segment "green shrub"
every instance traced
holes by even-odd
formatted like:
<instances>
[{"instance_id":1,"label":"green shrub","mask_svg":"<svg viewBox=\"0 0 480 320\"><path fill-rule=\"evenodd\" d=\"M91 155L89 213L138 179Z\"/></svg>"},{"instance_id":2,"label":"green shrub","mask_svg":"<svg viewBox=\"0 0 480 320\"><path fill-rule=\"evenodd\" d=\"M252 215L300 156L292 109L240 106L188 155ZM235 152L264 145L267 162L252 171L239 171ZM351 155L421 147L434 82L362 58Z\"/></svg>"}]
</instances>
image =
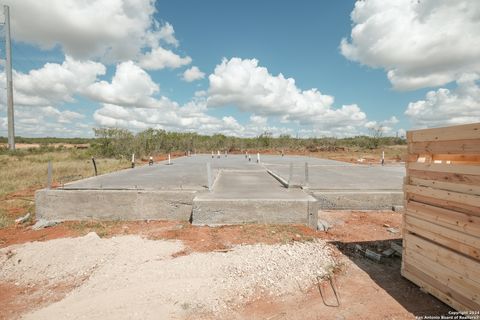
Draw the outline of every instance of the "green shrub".
<instances>
[{"instance_id":1,"label":"green shrub","mask_svg":"<svg viewBox=\"0 0 480 320\"><path fill-rule=\"evenodd\" d=\"M329 151L342 150L346 148L363 149L374 149L386 146L407 144L405 139L396 137L384 137L378 134L366 135L344 138L327 137L295 138L289 135L281 135L275 138L268 131L254 138L243 138L227 136L220 134L215 134L211 136L202 135L192 132L169 132L164 130L150 129L135 134L125 129L111 128L94 128L95 138L88 139L84 138L17 138L18 143L38 143L41 147L14 151L10 151L5 147L0 147L0 154L13 155L19 157L23 157L30 154L43 154L55 151L70 152L71 156L77 159L87 159L92 156L113 158L130 159L132 153L136 153L136 158L179 151L184 152L188 150L199 153L207 153L219 151L240 152L246 150L263 150L267 149L281 151ZM86 150L66 149L63 144L90 144L90 148ZM0 141L6 141L6 138L0 137ZM53 143L62 145L54 147Z\"/></svg>"}]
</instances>

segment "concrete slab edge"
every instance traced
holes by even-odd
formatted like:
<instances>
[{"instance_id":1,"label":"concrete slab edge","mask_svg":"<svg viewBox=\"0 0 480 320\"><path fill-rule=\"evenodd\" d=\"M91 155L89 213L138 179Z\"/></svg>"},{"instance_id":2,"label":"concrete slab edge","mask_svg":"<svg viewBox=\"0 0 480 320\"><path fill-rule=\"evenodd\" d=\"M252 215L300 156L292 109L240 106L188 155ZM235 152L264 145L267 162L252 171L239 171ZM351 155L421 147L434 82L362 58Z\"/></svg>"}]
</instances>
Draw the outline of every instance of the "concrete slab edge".
<instances>
[{"instance_id":1,"label":"concrete slab edge","mask_svg":"<svg viewBox=\"0 0 480 320\"><path fill-rule=\"evenodd\" d=\"M225 198L215 199L209 198L195 197L192 201L199 202L240 202L244 203L257 202L313 202L317 201L314 197L308 196L308 198L298 199L287 199L261 198L257 199L247 198L241 199L243 198Z\"/></svg>"},{"instance_id":2,"label":"concrete slab edge","mask_svg":"<svg viewBox=\"0 0 480 320\"><path fill-rule=\"evenodd\" d=\"M75 190L43 189L35 192L36 212L37 219L56 220L86 220L90 219L109 220L171 220L190 221L193 201L196 191L163 191L125 190L105 190L101 192L94 190Z\"/></svg>"},{"instance_id":3,"label":"concrete slab edge","mask_svg":"<svg viewBox=\"0 0 480 320\"><path fill-rule=\"evenodd\" d=\"M273 201L225 201L194 201L193 207L192 222L193 225L207 225L211 226L218 225L229 225L254 223L269 224L303 224L315 228L317 223L318 213L317 201L285 201L277 199Z\"/></svg>"},{"instance_id":4,"label":"concrete slab edge","mask_svg":"<svg viewBox=\"0 0 480 320\"><path fill-rule=\"evenodd\" d=\"M340 192L312 192L311 195L317 199L320 209L339 210L391 210L393 207L403 205L403 192L352 192L354 191L346 192L338 191Z\"/></svg>"}]
</instances>

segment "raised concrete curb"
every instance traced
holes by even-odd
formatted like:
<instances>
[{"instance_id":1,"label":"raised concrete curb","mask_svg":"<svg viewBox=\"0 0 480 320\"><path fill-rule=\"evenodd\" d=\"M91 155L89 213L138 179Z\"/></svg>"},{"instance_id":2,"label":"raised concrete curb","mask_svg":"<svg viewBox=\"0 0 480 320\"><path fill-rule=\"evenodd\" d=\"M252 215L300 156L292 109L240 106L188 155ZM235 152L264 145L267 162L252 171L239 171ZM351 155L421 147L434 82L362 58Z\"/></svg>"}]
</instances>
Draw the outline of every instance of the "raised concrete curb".
<instances>
[{"instance_id":1,"label":"raised concrete curb","mask_svg":"<svg viewBox=\"0 0 480 320\"><path fill-rule=\"evenodd\" d=\"M279 175L272 171L273 170L266 169L267 173L271 175L273 177L279 182L286 188L289 188L289 186L288 182Z\"/></svg>"},{"instance_id":2,"label":"raised concrete curb","mask_svg":"<svg viewBox=\"0 0 480 320\"><path fill-rule=\"evenodd\" d=\"M193 202L192 225L207 225L211 226L241 224L253 223L274 224L304 224L315 228L318 216L318 202L312 197L307 195L307 199L293 199L289 200L269 199L203 199L196 197Z\"/></svg>"},{"instance_id":3,"label":"raised concrete curb","mask_svg":"<svg viewBox=\"0 0 480 320\"><path fill-rule=\"evenodd\" d=\"M43 189L35 192L36 214L37 219L56 220L85 220L89 219L112 220L174 220L189 221L191 216L193 199L196 192L181 190L171 191L119 190L81 190Z\"/></svg>"},{"instance_id":4,"label":"raised concrete curb","mask_svg":"<svg viewBox=\"0 0 480 320\"><path fill-rule=\"evenodd\" d=\"M318 200L319 209L348 210L376 210L391 209L395 206L399 206L403 205L403 199L404 195L402 191L387 191L365 190L324 190L320 191L311 191L310 194Z\"/></svg>"}]
</instances>

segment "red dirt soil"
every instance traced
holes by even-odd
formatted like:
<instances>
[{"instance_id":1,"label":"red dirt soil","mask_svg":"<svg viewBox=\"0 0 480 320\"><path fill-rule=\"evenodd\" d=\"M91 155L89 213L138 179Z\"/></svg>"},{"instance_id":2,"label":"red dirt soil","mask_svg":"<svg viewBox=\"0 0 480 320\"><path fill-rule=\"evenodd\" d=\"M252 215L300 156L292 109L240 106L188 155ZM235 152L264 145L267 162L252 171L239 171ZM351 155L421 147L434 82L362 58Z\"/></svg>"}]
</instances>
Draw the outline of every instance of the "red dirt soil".
<instances>
[{"instance_id":1,"label":"red dirt soil","mask_svg":"<svg viewBox=\"0 0 480 320\"><path fill-rule=\"evenodd\" d=\"M320 233L327 239L331 239L337 248L337 259L342 266L333 279L334 285L339 298L340 305L335 307L337 301L333 289L327 281L317 285L322 286L323 298L318 286L314 286L303 295L282 300L274 300L268 297L261 297L256 301L249 304L240 312L247 319L349 319L416 319L416 316L432 316L447 315L452 310L446 305L423 291L415 285L400 275L401 258L397 257L387 258L380 263L368 259L354 249L356 244L374 250L381 248L388 248L391 242L401 243L401 233L390 233L386 228L394 228L401 231L401 214L389 212L367 212L349 211L338 212L330 211L321 213L321 217L332 224L332 229L325 233Z\"/></svg>"},{"instance_id":2,"label":"red dirt soil","mask_svg":"<svg viewBox=\"0 0 480 320\"><path fill-rule=\"evenodd\" d=\"M239 244L265 243L269 244L308 240L319 238L330 240L350 242L365 241L373 239L381 240L398 238L399 236L386 231L386 226L399 228L401 223L401 215L390 211L377 212L373 214L366 211L326 211L318 215L331 223L336 222L335 227L327 232L317 232L304 225L258 225L254 224L246 225L211 227L206 226L202 227L193 226L186 222L156 221L125 221L105 222L92 220L80 222L70 221L49 228L38 230L32 230L31 227L11 226L0 230L0 248L32 241L44 241L58 238L82 236L93 230L103 237L125 234L138 234L150 239L175 239L184 241L189 250L196 251L209 251L227 248Z\"/></svg>"},{"instance_id":3,"label":"red dirt soil","mask_svg":"<svg viewBox=\"0 0 480 320\"><path fill-rule=\"evenodd\" d=\"M447 314L450 308L431 296L422 292L419 288L400 275L400 257L390 258L381 263L369 260L354 251L353 246L357 244L373 249L388 246L391 241L400 242L401 233L390 233L386 228L394 228L400 230L402 214L389 211L375 212L349 211L328 211L319 213L321 218L329 222L332 227L328 232L317 232L305 226L245 225L241 226L207 227L195 227L188 223L151 221L133 222L67 222L46 229L35 231L27 227L12 227L0 230L0 247L32 241L44 241L57 238L78 236L94 231L104 237L125 234L138 234L151 239L176 239L184 241L186 249L174 256L186 255L194 251L205 251L224 250L236 244L269 243L284 243L294 241L306 241L316 238L327 239L337 246L336 255L341 267L334 278L340 299L340 307L329 307L325 305L317 287L313 286L311 290L295 297L288 297L284 299L272 299L268 297L261 297L237 311L246 319L415 319L414 315L434 315ZM58 288L22 288L9 283L0 283L0 300L3 310L0 314L0 319L16 318L39 303L46 304L59 300L78 284L66 284ZM335 296L327 282L321 284L327 302L335 302Z\"/></svg>"},{"instance_id":4,"label":"red dirt soil","mask_svg":"<svg viewBox=\"0 0 480 320\"><path fill-rule=\"evenodd\" d=\"M70 292L82 283L86 279L84 279L75 283L63 283L51 286L45 286L37 285L30 287L21 286L11 283L0 282L0 306L1 304L0 320L12 319L16 319L26 312L61 300Z\"/></svg>"}]
</instances>

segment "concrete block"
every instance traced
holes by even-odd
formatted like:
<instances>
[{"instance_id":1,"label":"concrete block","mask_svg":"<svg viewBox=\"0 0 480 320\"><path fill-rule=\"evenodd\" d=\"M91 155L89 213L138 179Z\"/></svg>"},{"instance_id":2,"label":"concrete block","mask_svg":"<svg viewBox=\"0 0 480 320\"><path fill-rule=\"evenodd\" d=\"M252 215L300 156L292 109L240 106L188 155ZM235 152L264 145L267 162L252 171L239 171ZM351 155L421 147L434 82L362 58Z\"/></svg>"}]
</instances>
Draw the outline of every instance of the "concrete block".
<instances>
[{"instance_id":1,"label":"concrete block","mask_svg":"<svg viewBox=\"0 0 480 320\"><path fill-rule=\"evenodd\" d=\"M191 215L193 199L196 192L181 190L170 191L156 190L152 191L128 190L65 190L57 189L53 190L43 189L35 192L36 212L37 219L56 220L84 220L88 219L111 220L177 220L188 221Z\"/></svg>"}]
</instances>

